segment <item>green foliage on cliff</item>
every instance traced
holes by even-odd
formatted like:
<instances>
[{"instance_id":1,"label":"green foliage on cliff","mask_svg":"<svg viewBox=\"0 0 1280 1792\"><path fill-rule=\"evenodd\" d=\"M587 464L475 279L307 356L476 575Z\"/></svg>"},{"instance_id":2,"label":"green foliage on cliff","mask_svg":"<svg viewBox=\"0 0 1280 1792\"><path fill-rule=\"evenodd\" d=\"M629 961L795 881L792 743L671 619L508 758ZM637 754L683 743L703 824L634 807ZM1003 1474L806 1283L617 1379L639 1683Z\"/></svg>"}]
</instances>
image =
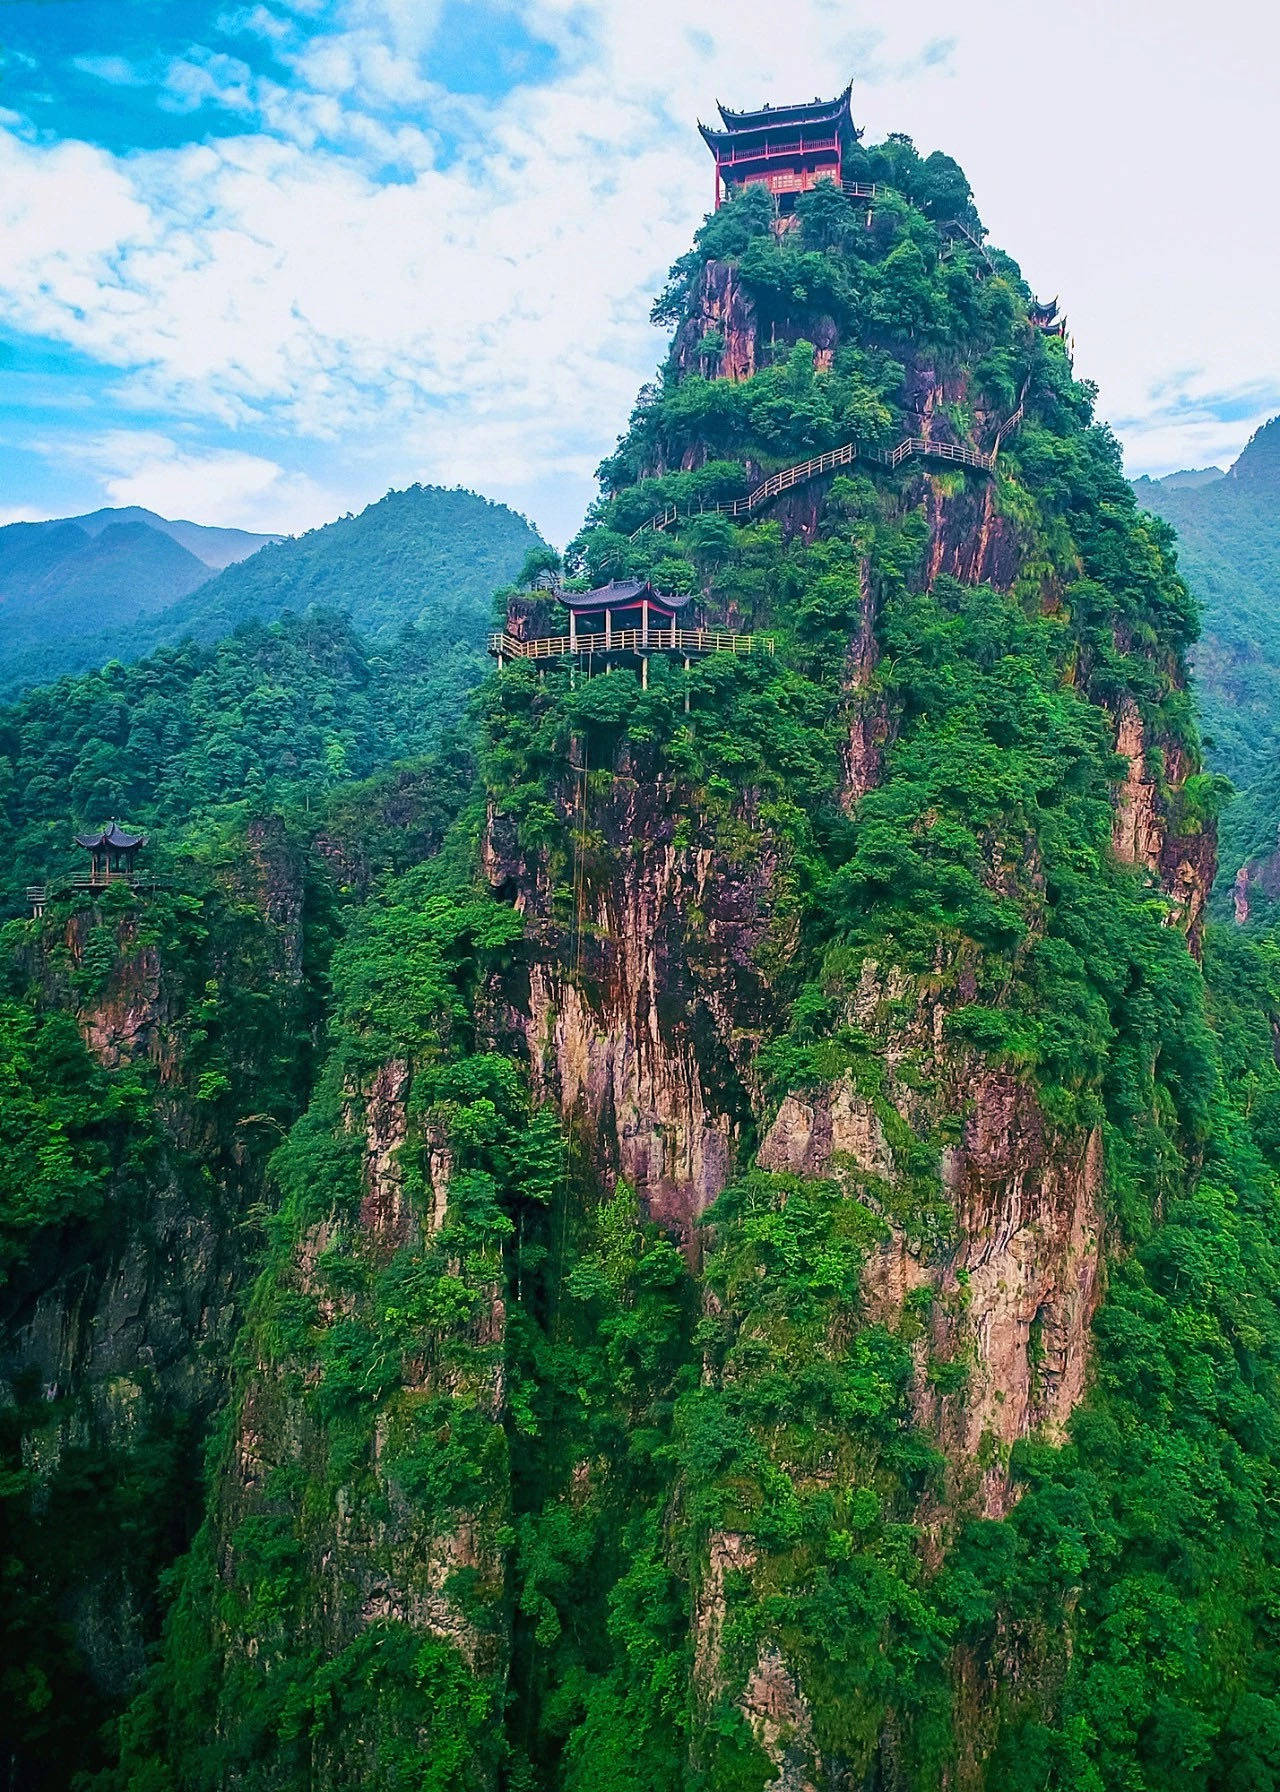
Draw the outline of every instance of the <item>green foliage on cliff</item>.
<instances>
[{"instance_id":1,"label":"green foliage on cliff","mask_svg":"<svg viewBox=\"0 0 1280 1792\"><path fill-rule=\"evenodd\" d=\"M274 655L308 686L277 730L253 709L252 757L228 762L282 799L316 801L353 902L332 969L324 1068L271 1168L275 1207L210 1472L205 1518L104 1789L454 1787L515 1792L761 1792L784 1771L797 1784L1262 1792L1280 1784L1275 1636L1280 1385L1280 1080L1271 1043L1280 1012L1275 946L1208 939L1206 980L1187 945L1197 917L1112 848L1118 785L1138 773L1174 864L1204 857L1217 790L1202 770L1183 668L1197 620L1165 526L1141 514L1060 342L1036 330L1016 266L941 229L980 226L960 170L892 138L857 165L894 188L866 215L832 190L805 196L782 236L757 192L712 217L660 303L677 342L614 457L570 563L590 578L640 571L695 592L709 618L774 636L777 653L589 678L515 664L483 690L473 754L447 753L433 788L380 766L401 724L365 703L361 661L321 619L233 643L188 682L219 727ZM741 526L710 515L628 539L658 506L744 490L761 469L862 430L885 442L916 426L984 445L1021 398L1026 412L994 475L858 468ZM677 1243L616 1168L631 1137L659 1190L705 1115L730 1168L703 1228ZM701 296L707 262L741 280L755 323L756 372L725 381ZM698 863L698 900L667 914L652 866ZM666 1114L647 1077L662 1057L689 1086L688 1113ZM815 1166L822 1103L855 1142ZM635 1011L619 1009L623 950L642 958ZM1080 1363L1095 1277L1105 1285L1087 1377ZM547 1104L558 1078L587 1092L564 1122ZM1143 737L1136 767L1113 750L1122 715ZM992 1368L982 1327L1005 1327L1011 1362ZM18 744L22 814L41 817ZM402 799L418 833L396 842ZM1016 1286L982 1281L996 1257Z\"/></svg>"},{"instance_id":2,"label":"green foliage on cliff","mask_svg":"<svg viewBox=\"0 0 1280 1792\"><path fill-rule=\"evenodd\" d=\"M322 613L269 625L251 624L211 649L188 644L128 666L117 664L30 693L0 714L0 797L11 845L4 897L11 914L22 907L26 884L85 872L70 835L116 816L153 831L145 865L161 869L179 838L211 858L233 850L217 817L226 811L232 827L254 813L292 806L315 811L392 762L429 752L460 718L480 665L477 650L464 644L442 654L432 639L409 630L377 654L337 615ZM373 811L379 798L365 790L360 811Z\"/></svg>"}]
</instances>

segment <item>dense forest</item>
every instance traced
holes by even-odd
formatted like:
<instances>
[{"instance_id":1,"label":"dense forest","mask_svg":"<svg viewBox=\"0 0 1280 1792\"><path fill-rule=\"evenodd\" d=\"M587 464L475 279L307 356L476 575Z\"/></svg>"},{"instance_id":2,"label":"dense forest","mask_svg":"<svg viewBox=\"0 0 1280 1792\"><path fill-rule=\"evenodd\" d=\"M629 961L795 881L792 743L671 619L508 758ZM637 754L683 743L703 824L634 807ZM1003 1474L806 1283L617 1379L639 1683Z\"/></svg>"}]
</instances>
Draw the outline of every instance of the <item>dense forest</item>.
<instances>
[{"instance_id":1,"label":"dense forest","mask_svg":"<svg viewBox=\"0 0 1280 1792\"><path fill-rule=\"evenodd\" d=\"M1205 924L1222 781L1204 765L1185 668L1199 623L1168 525L1140 509L1061 337L1043 329L1016 262L989 245L960 168L897 137L854 153L874 206L820 184L780 230L769 195L750 188L708 219L656 304L672 348L601 474L601 494L566 561L578 584L645 576L725 629L769 636L773 653L623 661L602 677L514 662L466 699L467 664L443 677L425 617L388 645L361 636L392 621L318 580L310 613L33 693L0 719L15 884L51 869L69 822L118 813L153 830L159 889L60 894L5 927L3 1268L4 1738L11 1786L102 1792L402 1792L943 1792L1263 1792L1280 1786L1280 1257L1280 950L1271 934ZM707 509L789 463L852 440L885 450L906 435L995 455L991 467L861 460L739 521ZM519 584L544 584L551 557L530 542ZM259 590L278 548L239 571ZM506 594L517 618L554 599Z\"/></svg>"}]
</instances>

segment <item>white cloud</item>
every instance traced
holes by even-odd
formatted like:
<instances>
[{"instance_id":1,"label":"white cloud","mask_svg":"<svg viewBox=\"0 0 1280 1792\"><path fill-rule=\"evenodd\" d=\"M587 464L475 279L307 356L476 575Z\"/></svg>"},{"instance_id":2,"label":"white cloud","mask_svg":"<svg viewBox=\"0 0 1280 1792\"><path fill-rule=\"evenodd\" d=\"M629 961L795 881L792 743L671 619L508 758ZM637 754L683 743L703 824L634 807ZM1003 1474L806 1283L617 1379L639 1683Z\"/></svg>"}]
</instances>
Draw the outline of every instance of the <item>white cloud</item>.
<instances>
[{"instance_id":1,"label":"white cloud","mask_svg":"<svg viewBox=\"0 0 1280 1792\"><path fill-rule=\"evenodd\" d=\"M1018 255L1034 286L1062 297L1078 342L1078 371L1101 382L1103 412L1121 421L1138 467L1231 456L1252 423L1215 424L1206 409L1216 393L1280 391L1280 347L1272 323L1270 83L1280 46L1280 14L1221 0L1207 35L1203 7L1188 0L1081 0L1064 10L1015 6L1012 0L921 0L907 12L885 0L793 0L781 31L775 0L589 0L528 0L518 15L491 4L486 16L498 42L508 15L559 52L559 74L495 103L445 94L434 73L438 0L348 0L340 6L245 7L235 20L291 60L293 84L265 81L235 59L192 51L168 70L170 104L230 108L246 116L245 135L121 158L75 143L46 145L0 130L0 322L61 340L121 372L126 401L193 424L280 429L283 441L345 444L353 467L394 464L393 477L472 481L496 495L540 494L543 524L563 538L589 497L588 469L611 444L662 347L646 320L649 300L709 201L709 161L693 129L718 98L740 105L834 91L850 76L869 139L898 128L962 161L996 240ZM306 509L284 480L237 484L231 456L215 501L265 525L270 501ZM155 460L148 490L185 476L181 451ZM320 11L323 31L299 37L294 20ZM1169 413L1168 388L1179 379L1186 412Z\"/></svg>"},{"instance_id":2,"label":"white cloud","mask_svg":"<svg viewBox=\"0 0 1280 1792\"><path fill-rule=\"evenodd\" d=\"M111 429L100 435L68 438L48 445L75 465L97 476L106 502L118 506L139 505L169 517L223 525L297 532L333 518L340 495L323 489L304 475L289 474L273 460L238 450L208 450L183 446L161 431Z\"/></svg>"},{"instance_id":3,"label":"white cloud","mask_svg":"<svg viewBox=\"0 0 1280 1792\"><path fill-rule=\"evenodd\" d=\"M142 87L149 83L151 76L123 56L110 54L106 55L83 55L72 58L72 66L81 72L86 73L111 85L130 87Z\"/></svg>"}]
</instances>

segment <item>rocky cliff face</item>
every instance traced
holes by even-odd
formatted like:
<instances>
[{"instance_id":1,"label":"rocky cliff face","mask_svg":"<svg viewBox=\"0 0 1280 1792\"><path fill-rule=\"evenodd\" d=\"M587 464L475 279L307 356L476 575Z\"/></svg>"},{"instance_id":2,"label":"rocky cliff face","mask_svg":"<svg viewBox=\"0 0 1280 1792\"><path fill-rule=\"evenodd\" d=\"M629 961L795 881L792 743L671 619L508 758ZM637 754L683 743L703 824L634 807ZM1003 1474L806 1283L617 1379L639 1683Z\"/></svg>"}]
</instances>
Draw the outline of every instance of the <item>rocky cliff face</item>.
<instances>
[{"instance_id":1,"label":"rocky cliff face","mask_svg":"<svg viewBox=\"0 0 1280 1792\"><path fill-rule=\"evenodd\" d=\"M474 797L440 856L371 894L335 960L331 1064L276 1164L282 1203L242 1346L236 1401L189 1587L203 1702L164 1759L193 1762L214 1736L217 1788L442 1784L578 1792L633 1783L837 1792L905 1786L995 1788L1025 1714L1045 1785L1086 1757L1063 1689L1113 1586L1097 1587L1142 1529L1150 1488L1125 1495L1110 1443L1061 1491L1112 1419L1081 1411L1119 1385L1095 1316L1118 1262L1133 1330L1197 1255L1183 1239L1139 1289L1143 1244L1193 1186L1215 1096L1194 962L1214 843L1184 698L1187 593L1128 501L1115 452L1010 263L944 247L929 210L890 195L869 228L832 192L819 218L780 232L765 203L746 248L687 264L673 357L610 464L612 487L569 559L594 580L641 574L696 594L709 621L776 636L776 649L611 667L505 665L484 694ZM704 466L736 458L746 479L856 435L989 447L1021 399L1021 433L994 466L872 461L796 485L760 515L693 519ZM551 597L530 591L511 603L513 633L559 633ZM102 1045L145 1033L123 988ZM937 165L935 206L968 203ZM637 526L672 505L667 531Z\"/></svg>"},{"instance_id":2,"label":"rocky cliff face","mask_svg":"<svg viewBox=\"0 0 1280 1792\"><path fill-rule=\"evenodd\" d=\"M67 1624L93 1693L118 1700L141 1672L157 1619L157 1574L185 1543L198 1516L202 1439L211 1415L225 1395L246 1266L246 1219L262 1194L265 1163L288 1115L270 1112L269 1061L299 1025L303 895L301 864L263 824L255 831L230 913L220 892L207 893L197 946L183 914L164 896L107 912L82 907L65 919L51 913L27 953L27 968L44 1005L73 1009L87 1050L108 1070L135 1075L152 1100L155 1129L113 1173L100 1219L40 1236L0 1293L0 1403L21 1417L22 1448L39 1489L30 1520L35 1529L65 1522L65 1482L74 1483L85 1461L109 1465L122 1501L144 1495L148 1508L125 1528L114 1501L86 1501L76 1521L74 1556L88 1563L70 1586L47 1590L59 1620ZM214 992L260 978L267 1025L231 1038L214 1086L198 1067L204 1043L226 1021ZM191 1004L198 991L204 1012L198 1021Z\"/></svg>"},{"instance_id":3,"label":"rocky cliff face","mask_svg":"<svg viewBox=\"0 0 1280 1792\"><path fill-rule=\"evenodd\" d=\"M606 794L594 793L585 769L560 796L562 819L578 846L573 914L558 913L545 857L520 853L511 824L495 808L486 834L485 867L491 886L508 894L526 923L532 948L526 989L504 995L506 1025L516 1030L532 1067L535 1093L555 1101L607 1179L622 1175L638 1190L648 1212L693 1247L700 1217L723 1187L751 1138L760 1095L753 1057L775 1007L764 966L768 950L785 956L788 926L780 901L778 850L760 823L758 800L747 792L732 818L745 849L733 863L711 843L711 827L689 809L679 785L625 754L608 776Z\"/></svg>"}]
</instances>

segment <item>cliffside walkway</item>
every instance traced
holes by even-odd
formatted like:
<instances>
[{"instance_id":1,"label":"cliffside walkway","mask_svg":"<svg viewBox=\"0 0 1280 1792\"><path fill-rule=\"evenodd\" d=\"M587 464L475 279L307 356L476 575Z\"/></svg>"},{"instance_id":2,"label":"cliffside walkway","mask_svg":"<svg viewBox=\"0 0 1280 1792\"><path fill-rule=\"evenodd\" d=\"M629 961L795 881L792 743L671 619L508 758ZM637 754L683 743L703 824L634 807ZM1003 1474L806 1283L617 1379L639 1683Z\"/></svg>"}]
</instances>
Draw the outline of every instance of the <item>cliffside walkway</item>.
<instances>
[{"instance_id":1,"label":"cliffside walkway","mask_svg":"<svg viewBox=\"0 0 1280 1792\"><path fill-rule=\"evenodd\" d=\"M488 650L501 666L508 659L554 660L563 658L610 657L618 655L646 655L652 652L672 653L690 658L725 652L736 655L774 655L775 647L773 636L742 634L711 628L652 628L647 629L613 629L607 634L582 634L521 639L501 630L490 635Z\"/></svg>"},{"instance_id":2,"label":"cliffside walkway","mask_svg":"<svg viewBox=\"0 0 1280 1792\"><path fill-rule=\"evenodd\" d=\"M628 536L633 542L648 530L664 530L683 517L718 513L734 518L750 515L756 508L786 491L809 480L861 460L892 469L913 458L966 467L990 475L994 470L1001 440L1016 423L1010 417L997 434L995 445L989 453L967 446L932 442L920 436L907 436L891 450L874 450L856 440L771 475L744 497L704 504L688 511L673 504L641 525ZM1015 419L1021 422L1021 405Z\"/></svg>"}]
</instances>

